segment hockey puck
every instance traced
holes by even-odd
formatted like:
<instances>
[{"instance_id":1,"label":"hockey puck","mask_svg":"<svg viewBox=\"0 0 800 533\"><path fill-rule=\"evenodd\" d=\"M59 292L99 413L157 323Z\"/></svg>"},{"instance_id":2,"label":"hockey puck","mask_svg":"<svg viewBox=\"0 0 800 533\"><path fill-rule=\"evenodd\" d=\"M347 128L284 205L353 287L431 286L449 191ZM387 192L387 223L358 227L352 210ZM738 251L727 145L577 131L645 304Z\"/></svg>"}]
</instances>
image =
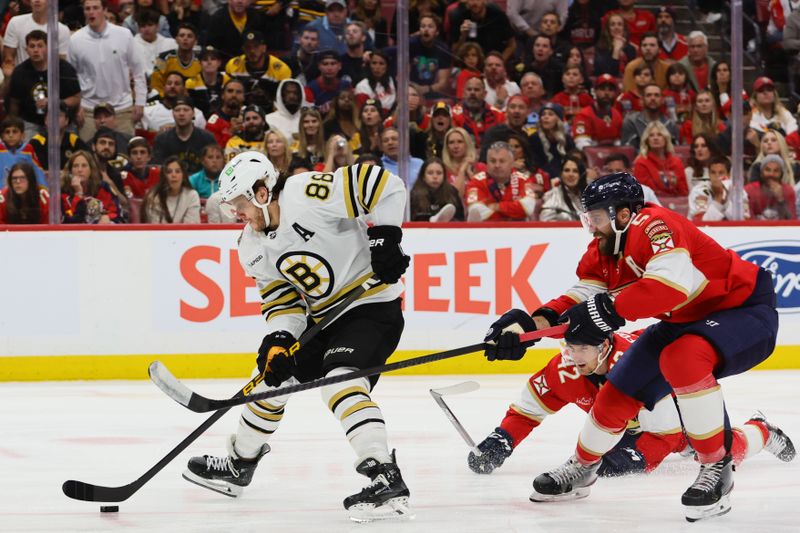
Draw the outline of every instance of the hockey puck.
<instances>
[{"instance_id":1,"label":"hockey puck","mask_svg":"<svg viewBox=\"0 0 800 533\"><path fill-rule=\"evenodd\" d=\"M114 513L119 512L119 506L113 505L115 506L101 506L100 508L100 512L103 513Z\"/></svg>"}]
</instances>

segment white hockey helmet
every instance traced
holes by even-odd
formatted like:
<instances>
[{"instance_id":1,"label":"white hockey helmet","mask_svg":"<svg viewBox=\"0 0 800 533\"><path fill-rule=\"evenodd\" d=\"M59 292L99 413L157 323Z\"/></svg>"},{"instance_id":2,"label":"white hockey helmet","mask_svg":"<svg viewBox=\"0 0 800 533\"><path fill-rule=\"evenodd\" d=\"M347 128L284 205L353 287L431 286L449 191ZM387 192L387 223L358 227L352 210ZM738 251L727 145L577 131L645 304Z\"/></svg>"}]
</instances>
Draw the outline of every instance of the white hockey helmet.
<instances>
[{"instance_id":1,"label":"white hockey helmet","mask_svg":"<svg viewBox=\"0 0 800 533\"><path fill-rule=\"evenodd\" d=\"M267 226L270 227L272 223L267 207L272 200L273 192L279 177L279 173L264 153L253 151L248 151L239 154L226 164L220 175L220 191L224 202L229 202L239 196L243 196L263 212ZM262 204L257 201L253 188L254 184L262 179L268 191L268 197L266 202Z\"/></svg>"},{"instance_id":2,"label":"white hockey helmet","mask_svg":"<svg viewBox=\"0 0 800 533\"><path fill-rule=\"evenodd\" d=\"M249 151L239 154L226 164L220 175L220 189L223 201L228 202L240 195L259 206L261 205L255 202L255 197L252 186L259 180L263 180L271 196L272 190L278 181L279 174L265 154L255 151Z\"/></svg>"}]
</instances>

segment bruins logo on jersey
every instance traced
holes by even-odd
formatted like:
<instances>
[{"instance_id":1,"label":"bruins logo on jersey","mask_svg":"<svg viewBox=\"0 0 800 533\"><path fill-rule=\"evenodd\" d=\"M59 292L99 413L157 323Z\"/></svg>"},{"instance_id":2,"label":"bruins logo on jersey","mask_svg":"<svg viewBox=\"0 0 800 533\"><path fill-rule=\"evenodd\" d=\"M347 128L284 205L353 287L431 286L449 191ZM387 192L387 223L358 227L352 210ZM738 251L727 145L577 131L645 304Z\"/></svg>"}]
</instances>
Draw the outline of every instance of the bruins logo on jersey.
<instances>
[{"instance_id":1,"label":"bruins logo on jersey","mask_svg":"<svg viewBox=\"0 0 800 533\"><path fill-rule=\"evenodd\" d=\"M287 280L311 298L318 299L327 297L332 291L334 284L334 276L332 267L322 256L309 252L289 252L280 257L277 263L277 268Z\"/></svg>"}]
</instances>

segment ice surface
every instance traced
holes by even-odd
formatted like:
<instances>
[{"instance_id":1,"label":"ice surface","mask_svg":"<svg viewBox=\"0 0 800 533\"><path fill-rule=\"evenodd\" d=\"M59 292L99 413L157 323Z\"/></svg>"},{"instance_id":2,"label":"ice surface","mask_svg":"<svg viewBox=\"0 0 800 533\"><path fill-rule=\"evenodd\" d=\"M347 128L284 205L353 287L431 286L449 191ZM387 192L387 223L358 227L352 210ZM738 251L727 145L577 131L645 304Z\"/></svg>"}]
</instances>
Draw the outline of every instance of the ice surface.
<instances>
[{"instance_id":1,"label":"ice surface","mask_svg":"<svg viewBox=\"0 0 800 533\"><path fill-rule=\"evenodd\" d=\"M322 404L318 391L301 392L289 401L283 423L271 441L273 450L262 462L252 484L238 500L225 497L186 482L180 475L190 455L224 453L225 436L235 429L238 409L231 412L129 500L122 503L118 514L99 514L100 503L72 501L61 493L61 483L68 478L117 487L137 478L208 416L191 413L164 396L151 383L142 381L31 383L0 383L0 472L3 478L0 505L0 531L176 531L209 532L229 531L306 532L312 531L505 532L643 531L654 532L775 532L800 530L800 459L786 465L765 452L745 462L736 473L731 514L709 521L689 525L683 518L679 495L696 477L697 467L691 460L673 456L653 475L597 482L589 498L569 503L535 504L527 500L536 474L560 464L571 454L584 414L572 406L545 421L499 470L489 476L474 475L466 466L467 447L428 394L427 390L474 378L482 389L465 395L447 397L447 402L478 443L500 421L509 403L517 398L526 375L490 376L383 376L373 396L382 407L403 474L411 490L416 519L406 523L350 523L340 501L361 488L366 479L353 472L354 457L338 423ZM746 420L758 408L800 444L800 418L798 413L800 371L761 371L723 380L723 389L734 426ZM229 397L245 380L190 381L190 386L210 397Z\"/></svg>"}]
</instances>

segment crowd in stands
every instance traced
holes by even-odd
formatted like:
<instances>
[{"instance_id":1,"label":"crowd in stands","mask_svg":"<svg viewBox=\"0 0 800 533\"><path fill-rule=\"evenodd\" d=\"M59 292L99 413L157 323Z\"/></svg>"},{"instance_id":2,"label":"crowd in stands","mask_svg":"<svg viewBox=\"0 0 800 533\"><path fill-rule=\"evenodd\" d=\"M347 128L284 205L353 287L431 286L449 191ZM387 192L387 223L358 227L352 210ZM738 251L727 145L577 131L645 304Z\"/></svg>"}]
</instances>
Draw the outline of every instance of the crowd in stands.
<instances>
[{"instance_id":1,"label":"crowd in stands","mask_svg":"<svg viewBox=\"0 0 800 533\"><path fill-rule=\"evenodd\" d=\"M410 0L408 12L410 72L398 75L394 6L367 0L61 0L57 44L47 28L48 0L11 1L2 21L2 121L0 125L0 224L46 224L49 202L60 202L63 223L233 223L236 217L218 193L219 175L226 161L245 150L261 150L287 177L303 171L331 172L346 164L379 164L397 173L399 149L398 113L408 113L411 158L406 176L412 221L566 221L579 219L581 191L597 176L610 171L631 170L645 187L647 199L680 211L697 222L733 218L731 186L731 68L727 59L710 55L707 35L698 28L683 36L676 31L676 11L667 4L653 11L635 6L633 0L508 0L499 4L485 0ZM797 220L800 138L796 116L783 105L773 80L762 75L748 88L744 103L745 219ZM58 139L48 139L48 46L59 47ZM799 2L776 0L772 4L789 6L790 15L776 8L771 38L800 26ZM57 143L61 153L60 198L52 198L47 190L48 143ZM702 27L718 30L718 2L708 1ZM399 85L408 86L408 102L397 101Z\"/></svg>"}]
</instances>

